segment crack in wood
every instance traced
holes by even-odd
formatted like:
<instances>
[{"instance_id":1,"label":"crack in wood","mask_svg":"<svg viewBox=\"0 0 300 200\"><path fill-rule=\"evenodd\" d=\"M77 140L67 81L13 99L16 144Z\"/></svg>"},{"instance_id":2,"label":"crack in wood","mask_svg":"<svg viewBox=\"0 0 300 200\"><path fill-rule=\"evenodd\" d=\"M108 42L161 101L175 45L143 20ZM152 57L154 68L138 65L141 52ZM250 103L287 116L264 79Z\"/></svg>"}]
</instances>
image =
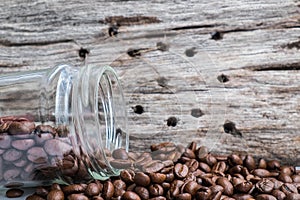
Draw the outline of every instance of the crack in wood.
<instances>
[{"instance_id":1,"label":"crack in wood","mask_svg":"<svg viewBox=\"0 0 300 200\"><path fill-rule=\"evenodd\" d=\"M0 45L8 47L13 47L30 46L43 46L62 43L76 42L72 39L63 39L59 40L45 41L36 41L20 42L13 42L6 40L0 40Z\"/></svg>"},{"instance_id":2,"label":"crack in wood","mask_svg":"<svg viewBox=\"0 0 300 200\"><path fill-rule=\"evenodd\" d=\"M252 71L281 71L296 70L300 70L300 62L296 62L294 63L289 63L283 64L281 63L267 64L252 66L248 66L244 67L244 69L248 69Z\"/></svg>"},{"instance_id":3,"label":"crack in wood","mask_svg":"<svg viewBox=\"0 0 300 200\"><path fill-rule=\"evenodd\" d=\"M119 26L125 26L142 25L156 23L162 22L158 18L153 16L148 16L138 15L136 16L131 16L127 17L123 16L110 16L105 18L103 22L106 23L111 24L115 24Z\"/></svg>"},{"instance_id":4,"label":"crack in wood","mask_svg":"<svg viewBox=\"0 0 300 200\"><path fill-rule=\"evenodd\" d=\"M300 40L297 41L293 42L292 42L282 46L283 48L294 49L292 48L300 49Z\"/></svg>"}]
</instances>

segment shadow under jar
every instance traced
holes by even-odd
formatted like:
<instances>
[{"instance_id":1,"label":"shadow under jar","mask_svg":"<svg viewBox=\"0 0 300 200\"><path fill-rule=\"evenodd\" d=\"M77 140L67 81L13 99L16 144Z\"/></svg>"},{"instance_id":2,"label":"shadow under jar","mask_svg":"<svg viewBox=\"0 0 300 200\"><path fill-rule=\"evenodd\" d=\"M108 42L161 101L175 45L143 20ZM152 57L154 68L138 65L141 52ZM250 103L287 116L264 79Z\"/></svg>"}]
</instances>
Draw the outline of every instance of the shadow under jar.
<instances>
[{"instance_id":1,"label":"shadow under jar","mask_svg":"<svg viewBox=\"0 0 300 200\"><path fill-rule=\"evenodd\" d=\"M88 66L80 68L65 65L61 65L54 68L34 71L11 73L0 76L0 187L29 187L44 184L50 184L54 179L67 183L74 183L91 179L104 179L119 174L120 170L111 166L109 162L113 151L121 149L128 152L129 138L126 132L126 126L127 120L123 95L116 73L111 67L104 67Z\"/></svg>"}]
</instances>

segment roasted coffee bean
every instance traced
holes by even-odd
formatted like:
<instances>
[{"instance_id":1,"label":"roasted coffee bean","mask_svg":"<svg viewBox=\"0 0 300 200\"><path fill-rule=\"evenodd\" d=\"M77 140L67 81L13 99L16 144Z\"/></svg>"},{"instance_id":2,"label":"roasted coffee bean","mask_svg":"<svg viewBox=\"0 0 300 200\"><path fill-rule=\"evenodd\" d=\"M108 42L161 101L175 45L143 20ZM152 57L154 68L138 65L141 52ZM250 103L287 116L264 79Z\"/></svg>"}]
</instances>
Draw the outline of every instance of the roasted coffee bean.
<instances>
[{"instance_id":1,"label":"roasted coffee bean","mask_svg":"<svg viewBox=\"0 0 300 200\"><path fill-rule=\"evenodd\" d=\"M252 171L252 174L256 176L258 176L262 178L273 177L275 177L279 175L279 173L275 172L271 172L265 169L256 169Z\"/></svg>"},{"instance_id":2,"label":"roasted coffee bean","mask_svg":"<svg viewBox=\"0 0 300 200\"><path fill-rule=\"evenodd\" d=\"M134 192L130 191L126 191L122 196L122 199L127 200L141 200L141 198Z\"/></svg>"},{"instance_id":3,"label":"roasted coffee bean","mask_svg":"<svg viewBox=\"0 0 300 200\"><path fill-rule=\"evenodd\" d=\"M209 187L212 193L216 193L221 192L221 194L224 190L224 188L220 185L213 185Z\"/></svg>"},{"instance_id":4,"label":"roasted coffee bean","mask_svg":"<svg viewBox=\"0 0 300 200\"><path fill-rule=\"evenodd\" d=\"M193 152L195 151L190 150L192 149L186 148L184 154L183 152L183 156L191 159L195 159L196 157L195 153Z\"/></svg>"},{"instance_id":5,"label":"roasted coffee bean","mask_svg":"<svg viewBox=\"0 0 300 200\"><path fill-rule=\"evenodd\" d=\"M267 169L270 170L279 170L280 168L280 162L276 160L271 160L267 162Z\"/></svg>"},{"instance_id":6,"label":"roasted coffee bean","mask_svg":"<svg viewBox=\"0 0 300 200\"><path fill-rule=\"evenodd\" d=\"M232 166L238 165L242 165L243 163L243 161L240 156L235 154L232 154L228 156L228 163Z\"/></svg>"},{"instance_id":7,"label":"roasted coffee bean","mask_svg":"<svg viewBox=\"0 0 300 200\"><path fill-rule=\"evenodd\" d=\"M63 191L59 190L58 190L54 189L56 190L52 190L48 193L47 198L47 200L64 200L64 195Z\"/></svg>"},{"instance_id":8,"label":"roasted coffee bean","mask_svg":"<svg viewBox=\"0 0 300 200\"><path fill-rule=\"evenodd\" d=\"M224 161L220 161L216 163L213 167L211 171L213 173L220 174L224 174L225 170L226 172L227 167L226 163Z\"/></svg>"},{"instance_id":9,"label":"roasted coffee bean","mask_svg":"<svg viewBox=\"0 0 300 200\"><path fill-rule=\"evenodd\" d=\"M26 200L46 200L46 199L35 194L31 194L33 195L29 195L27 198L26 196Z\"/></svg>"},{"instance_id":10,"label":"roasted coffee bean","mask_svg":"<svg viewBox=\"0 0 300 200\"><path fill-rule=\"evenodd\" d=\"M273 196L269 194L260 194L256 196L256 200L275 200L277 199Z\"/></svg>"},{"instance_id":11,"label":"roasted coffee bean","mask_svg":"<svg viewBox=\"0 0 300 200\"><path fill-rule=\"evenodd\" d=\"M137 185L134 183L128 186L127 187L127 191L134 191L134 190Z\"/></svg>"},{"instance_id":12,"label":"roasted coffee bean","mask_svg":"<svg viewBox=\"0 0 300 200\"><path fill-rule=\"evenodd\" d=\"M197 182L193 181L188 181L183 187L182 185L183 189L183 193L184 192L191 194L193 197L196 193L201 187Z\"/></svg>"},{"instance_id":13,"label":"roasted coffee bean","mask_svg":"<svg viewBox=\"0 0 300 200\"><path fill-rule=\"evenodd\" d=\"M139 158L134 162L134 166L137 168L141 168L145 165L150 163L152 160L152 158L150 154L148 153L144 153L142 154L141 154Z\"/></svg>"},{"instance_id":14,"label":"roasted coffee bean","mask_svg":"<svg viewBox=\"0 0 300 200\"><path fill-rule=\"evenodd\" d=\"M208 186L207 187L214 185L215 183L212 179L211 177L202 177L201 180L202 178L202 183L200 183L204 186Z\"/></svg>"},{"instance_id":15,"label":"roasted coffee bean","mask_svg":"<svg viewBox=\"0 0 300 200\"><path fill-rule=\"evenodd\" d=\"M13 180L20 175L21 172L20 169L10 169L6 170L3 174L3 178L5 181L12 180Z\"/></svg>"},{"instance_id":16,"label":"roasted coffee bean","mask_svg":"<svg viewBox=\"0 0 300 200\"><path fill-rule=\"evenodd\" d=\"M274 190L273 190L271 194L278 200L284 200L286 198L286 194L283 192L277 189L276 189Z\"/></svg>"},{"instance_id":17,"label":"roasted coffee bean","mask_svg":"<svg viewBox=\"0 0 300 200\"><path fill-rule=\"evenodd\" d=\"M208 154L205 158L200 161L202 161L206 163L211 167L212 167L217 163L217 159L213 156L214 155Z\"/></svg>"},{"instance_id":18,"label":"roasted coffee bean","mask_svg":"<svg viewBox=\"0 0 300 200\"><path fill-rule=\"evenodd\" d=\"M105 200L100 196L95 196L91 199L94 200Z\"/></svg>"},{"instance_id":19,"label":"roasted coffee bean","mask_svg":"<svg viewBox=\"0 0 300 200\"><path fill-rule=\"evenodd\" d=\"M193 151L194 153L196 151L197 147L197 143L194 141L192 141L188 146L187 148Z\"/></svg>"},{"instance_id":20,"label":"roasted coffee bean","mask_svg":"<svg viewBox=\"0 0 300 200\"><path fill-rule=\"evenodd\" d=\"M227 178L223 177L219 177L216 181L216 184L221 185L224 189L223 194L230 196L233 194L234 189L232 184Z\"/></svg>"},{"instance_id":21,"label":"roasted coffee bean","mask_svg":"<svg viewBox=\"0 0 300 200\"><path fill-rule=\"evenodd\" d=\"M129 159L128 154L126 150L122 148L121 148L114 150L112 153L112 157L115 159L125 160Z\"/></svg>"},{"instance_id":22,"label":"roasted coffee bean","mask_svg":"<svg viewBox=\"0 0 300 200\"><path fill-rule=\"evenodd\" d=\"M300 194L293 193L289 193L288 195L287 193L285 200L299 200L300 198Z\"/></svg>"},{"instance_id":23,"label":"roasted coffee bean","mask_svg":"<svg viewBox=\"0 0 300 200\"><path fill-rule=\"evenodd\" d=\"M180 163L177 163L174 167L174 173L177 177L181 179L186 177L189 171L188 166L184 164Z\"/></svg>"},{"instance_id":24,"label":"roasted coffee bean","mask_svg":"<svg viewBox=\"0 0 300 200\"><path fill-rule=\"evenodd\" d=\"M297 195L298 191L297 188L294 184L290 183L284 183L281 187L280 189L287 195L290 193L296 193Z\"/></svg>"},{"instance_id":25,"label":"roasted coffee bean","mask_svg":"<svg viewBox=\"0 0 300 200\"><path fill-rule=\"evenodd\" d=\"M135 175L134 171L130 170L122 170L120 173L120 177L124 182L129 183L133 183L134 175Z\"/></svg>"},{"instance_id":26,"label":"roasted coffee bean","mask_svg":"<svg viewBox=\"0 0 300 200\"><path fill-rule=\"evenodd\" d=\"M211 190L207 187L201 187L197 192L195 196L196 198L197 199L208 200L212 199L210 198L212 194Z\"/></svg>"},{"instance_id":27,"label":"roasted coffee bean","mask_svg":"<svg viewBox=\"0 0 300 200\"><path fill-rule=\"evenodd\" d=\"M32 139L19 139L21 140L16 140L11 143L12 147L13 147L18 150L24 151L29 149L30 148L35 145L35 141Z\"/></svg>"},{"instance_id":28,"label":"roasted coffee bean","mask_svg":"<svg viewBox=\"0 0 300 200\"><path fill-rule=\"evenodd\" d=\"M291 175L295 172L295 168L292 166L283 166L280 168L280 172L286 174Z\"/></svg>"},{"instance_id":29,"label":"roasted coffee bean","mask_svg":"<svg viewBox=\"0 0 300 200\"><path fill-rule=\"evenodd\" d=\"M256 168L261 169L266 169L267 167L267 163L265 159L261 158L260 158L258 162L258 167Z\"/></svg>"},{"instance_id":30,"label":"roasted coffee bean","mask_svg":"<svg viewBox=\"0 0 300 200\"><path fill-rule=\"evenodd\" d=\"M42 197L46 197L48 195L49 191L45 188L40 186L41 187L37 187L35 191L36 194Z\"/></svg>"},{"instance_id":31,"label":"roasted coffee bean","mask_svg":"<svg viewBox=\"0 0 300 200\"><path fill-rule=\"evenodd\" d=\"M111 181L106 181L103 185L102 193L102 197L105 199L109 199L113 197L114 193L114 187Z\"/></svg>"},{"instance_id":32,"label":"roasted coffee bean","mask_svg":"<svg viewBox=\"0 0 300 200\"><path fill-rule=\"evenodd\" d=\"M207 173L210 173L211 171L211 167L207 164L203 162L199 162L199 169Z\"/></svg>"},{"instance_id":33,"label":"roasted coffee bean","mask_svg":"<svg viewBox=\"0 0 300 200\"><path fill-rule=\"evenodd\" d=\"M170 196L173 197L177 196L180 192L180 189L181 187L184 183L184 181L180 180L174 180L171 184L169 192L170 192Z\"/></svg>"},{"instance_id":34,"label":"roasted coffee bean","mask_svg":"<svg viewBox=\"0 0 300 200\"><path fill-rule=\"evenodd\" d=\"M61 190L61 188L59 184L57 183L53 183L51 186L51 190Z\"/></svg>"},{"instance_id":35,"label":"roasted coffee bean","mask_svg":"<svg viewBox=\"0 0 300 200\"><path fill-rule=\"evenodd\" d=\"M146 174L142 172L137 172L134 177L134 182L136 185L143 186L145 187L149 185L151 180L150 181L150 177Z\"/></svg>"},{"instance_id":36,"label":"roasted coffee bean","mask_svg":"<svg viewBox=\"0 0 300 200\"><path fill-rule=\"evenodd\" d=\"M151 200L166 200L166 197L160 196L156 197L155 197L148 199Z\"/></svg>"},{"instance_id":37,"label":"roasted coffee bean","mask_svg":"<svg viewBox=\"0 0 300 200\"><path fill-rule=\"evenodd\" d=\"M253 188L253 184L251 182L245 181L241 183L240 183L235 186L235 190L236 190L243 193L247 193Z\"/></svg>"},{"instance_id":38,"label":"roasted coffee bean","mask_svg":"<svg viewBox=\"0 0 300 200\"><path fill-rule=\"evenodd\" d=\"M154 161L152 161L147 164L146 164L142 167L142 171L147 172L145 173L150 173L157 172L164 168L165 165L160 161L158 160Z\"/></svg>"},{"instance_id":39,"label":"roasted coffee bean","mask_svg":"<svg viewBox=\"0 0 300 200\"><path fill-rule=\"evenodd\" d=\"M34 122L26 121L14 121L12 122L11 122L7 130L8 134L13 135L26 135L32 133L35 129L35 124Z\"/></svg>"},{"instance_id":40,"label":"roasted coffee bean","mask_svg":"<svg viewBox=\"0 0 300 200\"><path fill-rule=\"evenodd\" d=\"M71 145L66 143L59 139L49 139L51 140L47 140L44 145L44 149L48 155L55 156L60 156L64 153L66 152L70 152L72 148L72 146Z\"/></svg>"},{"instance_id":41,"label":"roasted coffee bean","mask_svg":"<svg viewBox=\"0 0 300 200\"><path fill-rule=\"evenodd\" d=\"M280 173L278 177L277 178L278 180L283 182L286 183L292 183L293 181L290 175L285 173Z\"/></svg>"},{"instance_id":42,"label":"roasted coffee bean","mask_svg":"<svg viewBox=\"0 0 300 200\"><path fill-rule=\"evenodd\" d=\"M100 189L98 185L99 184L94 183L89 183L87 186L86 190L85 188L85 194L88 196L95 196L99 195L100 191Z\"/></svg>"},{"instance_id":43,"label":"roasted coffee bean","mask_svg":"<svg viewBox=\"0 0 300 200\"><path fill-rule=\"evenodd\" d=\"M293 175L292 176L292 182L299 183L300 183L300 175L296 174L295 174Z\"/></svg>"},{"instance_id":44,"label":"roasted coffee bean","mask_svg":"<svg viewBox=\"0 0 300 200\"><path fill-rule=\"evenodd\" d=\"M209 153L207 147L203 146L202 146L198 148L195 152L196 157L200 160L204 159L208 154Z\"/></svg>"},{"instance_id":45,"label":"roasted coffee bean","mask_svg":"<svg viewBox=\"0 0 300 200\"><path fill-rule=\"evenodd\" d=\"M13 188L6 191L6 197L10 198L14 198L21 197L24 193L24 191L20 189L15 188L17 189L15 189Z\"/></svg>"},{"instance_id":46,"label":"roasted coffee bean","mask_svg":"<svg viewBox=\"0 0 300 200\"><path fill-rule=\"evenodd\" d=\"M164 190L162 186L158 184L153 184L149 186L149 194L153 197L159 196L163 195Z\"/></svg>"},{"instance_id":47,"label":"roasted coffee bean","mask_svg":"<svg viewBox=\"0 0 300 200\"><path fill-rule=\"evenodd\" d=\"M67 200L89 200L89 198L83 194L71 194L70 195L69 194L67 198L69 199Z\"/></svg>"},{"instance_id":48,"label":"roasted coffee bean","mask_svg":"<svg viewBox=\"0 0 300 200\"><path fill-rule=\"evenodd\" d=\"M164 182L166 179L166 174L160 173L150 173L149 176L152 182L152 183L156 183L160 184Z\"/></svg>"},{"instance_id":49,"label":"roasted coffee bean","mask_svg":"<svg viewBox=\"0 0 300 200\"><path fill-rule=\"evenodd\" d=\"M22 152L14 149L8 149L3 155L3 159L6 161L13 162L21 158L23 154Z\"/></svg>"},{"instance_id":50,"label":"roasted coffee bean","mask_svg":"<svg viewBox=\"0 0 300 200\"><path fill-rule=\"evenodd\" d=\"M254 156L248 155L247 154L243 161L243 165L250 171L256 168L256 163L254 158L252 157Z\"/></svg>"},{"instance_id":51,"label":"roasted coffee bean","mask_svg":"<svg viewBox=\"0 0 300 200\"><path fill-rule=\"evenodd\" d=\"M167 174L166 173L166 177L165 181L167 182L171 182L175 179L175 175L171 172Z\"/></svg>"},{"instance_id":52,"label":"roasted coffee bean","mask_svg":"<svg viewBox=\"0 0 300 200\"><path fill-rule=\"evenodd\" d=\"M188 193L180 193L182 194L178 194L175 198L175 200L192 200L192 195Z\"/></svg>"},{"instance_id":53,"label":"roasted coffee bean","mask_svg":"<svg viewBox=\"0 0 300 200\"><path fill-rule=\"evenodd\" d=\"M27 159L34 163L41 164L46 162L47 160L48 155L46 153L43 148L39 147L34 147L30 148L27 152Z\"/></svg>"},{"instance_id":54,"label":"roasted coffee bean","mask_svg":"<svg viewBox=\"0 0 300 200\"><path fill-rule=\"evenodd\" d=\"M114 197L122 196L126 189L126 187L127 187L125 182L119 179L118 180L114 180L113 182L114 188Z\"/></svg>"},{"instance_id":55,"label":"roasted coffee bean","mask_svg":"<svg viewBox=\"0 0 300 200\"><path fill-rule=\"evenodd\" d=\"M67 194L76 193L84 193L85 190L87 186L84 184L70 184L72 185L68 185L62 188L62 190L65 194L69 195Z\"/></svg>"},{"instance_id":56,"label":"roasted coffee bean","mask_svg":"<svg viewBox=\"0 0 300 200\"><path fill-rule=\"evenodd\" d=\"M241 172L243 168L244 167L240 165L236 165L232 167L228 170L228 173L232 175L241 173Z\"/></svg>"},{"instance_id":57,"label":"roasted coffee bean","mask_svg":"<svg viewBox=\"0 0 300 200\"><path fill-rule=\"evenodd\" d=\"M255 183L257 184L255 185L258 190L262 193L271 193L274 188L274 181L273 183L270 179L265 178L261 179L259 182Z\"/></svg>"},{"instance_id":58,"label":"roasted coffee bean","mask_svg":"<svg viewBox=\"0 0 300 200\"><path fill-rule=\"evenodd\" d=\"M111 160L110 163L111 166L117 169L127 169L131 167L133 163L133 162L129 160L117 159L113 159L115 160Z\"/></svg>"},{"instance_id":59,"label":"roasted coffee bean","mask_svg":"<svg viewBox=\"0 0 300 200\"><path fill-rule=\"evenodd\" d=\"M232 197L236 200L255 200L253 196L249 194L234 194Z\"/></svg>"},{"instance_id":60,"label":"roasted coffee bean","mask_svg":"<svg viewBox=\"0 0 300 200\"><path fill-rule=\"evenodd\" d=\"M149 192L147 188L140 186L136 186L134 190L137 195L143 200L145 200L149 199Z\"/></svg>"},{"instance_id":61,"label":"roasted coffee bean","mask_svg":"<svg viewBox=\"0 0 300 200\"><path fill-rule=\"evenodd\" d=\"M167 182L164 182L161 184L165 191L166 190L170 189L171 184Z\"/></svg>"},{"instance_id":62,"label":"roasted coffee bean","mask_svg":"<svg viewBox=\"0 0 300 200\"><path fill-rule=\"evenodd\" d=\"M170 142L162 142L164 143L152 144L150 147L151 151L154 152L152 151L157 151L163 148L168 147L176 147L176 145L174 143Z\"/></svg>"}]
</instances>

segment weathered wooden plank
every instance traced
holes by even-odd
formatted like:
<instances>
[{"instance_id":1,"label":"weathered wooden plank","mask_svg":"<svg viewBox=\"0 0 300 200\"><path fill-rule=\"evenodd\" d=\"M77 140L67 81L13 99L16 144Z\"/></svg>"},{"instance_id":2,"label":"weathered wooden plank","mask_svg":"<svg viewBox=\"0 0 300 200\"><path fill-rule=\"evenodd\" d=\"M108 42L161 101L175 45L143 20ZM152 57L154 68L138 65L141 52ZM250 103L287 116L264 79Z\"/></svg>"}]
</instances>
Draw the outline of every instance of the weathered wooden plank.
<instances>
[{"instance_id":1,"label":"weathered wooden plank","mask_svg":"<svg viewBox=\"0 0 300 200\"><path fill-rule=\"evenodd\" d=\"M12 0L1 3L0 10L0 72L40 69L63 63L68 63L78 66L87 64L108 65L114 66L120 77L124 89L129 117L129 126L128 131L131 135L131 146L133 150L144 149L146 144L169 140L186 144L192 140L196 140L210 147L212 151L227 153L232 152L249 153L257 155L276 158L289 162L300 164L298 147L299 143L299 81L300 72L299 48L300 20L299 1L280 1L276 0L260 1L203 1L199 2L171 1L97 1L92 0L82 1L36 1L38 2ZM146 112L136 115L133 108L140 104ZM176 126L167 126L170 116L178 119ZM81 48L88 49L86 60L78 55ZM211 33L217 30L221 36L218 40L212 39ZM191 114L194 109L200 109L201 116L196 117Z\"/></svg>"}]
</instances>

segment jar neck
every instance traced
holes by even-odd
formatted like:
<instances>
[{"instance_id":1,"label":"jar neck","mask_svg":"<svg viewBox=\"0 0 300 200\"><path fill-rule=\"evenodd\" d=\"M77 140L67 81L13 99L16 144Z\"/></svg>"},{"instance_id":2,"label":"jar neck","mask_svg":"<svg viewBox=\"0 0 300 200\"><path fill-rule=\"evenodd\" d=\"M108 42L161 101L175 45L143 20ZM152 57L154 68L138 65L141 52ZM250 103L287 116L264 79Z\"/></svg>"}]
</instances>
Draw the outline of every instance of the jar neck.
<instances>
[{"instance_id":1,"label":"jar neck","mask_svg":"<svg viewBox=\"0 0 300 200\"><path fill-rule=\"evenodd\" d=\"M112 152L116 149L121 148L128 150L129 142L129 138L126 132L127 117L126 115L124 98L121 87L115 72L111 67L102 67L88 66L80 69L76 78L76 81L73 81L72 104L71 110L72 108L73 121L78 142L80 143L82 149L86 155L91 155L100 154L107 167L106 169L98 165L96 161L92 164L96 172L102 171L106 174L111 174L115 175L119 171L111 167L107 159L105 153L107 150Z\"/></svg>"}]
</instances>

